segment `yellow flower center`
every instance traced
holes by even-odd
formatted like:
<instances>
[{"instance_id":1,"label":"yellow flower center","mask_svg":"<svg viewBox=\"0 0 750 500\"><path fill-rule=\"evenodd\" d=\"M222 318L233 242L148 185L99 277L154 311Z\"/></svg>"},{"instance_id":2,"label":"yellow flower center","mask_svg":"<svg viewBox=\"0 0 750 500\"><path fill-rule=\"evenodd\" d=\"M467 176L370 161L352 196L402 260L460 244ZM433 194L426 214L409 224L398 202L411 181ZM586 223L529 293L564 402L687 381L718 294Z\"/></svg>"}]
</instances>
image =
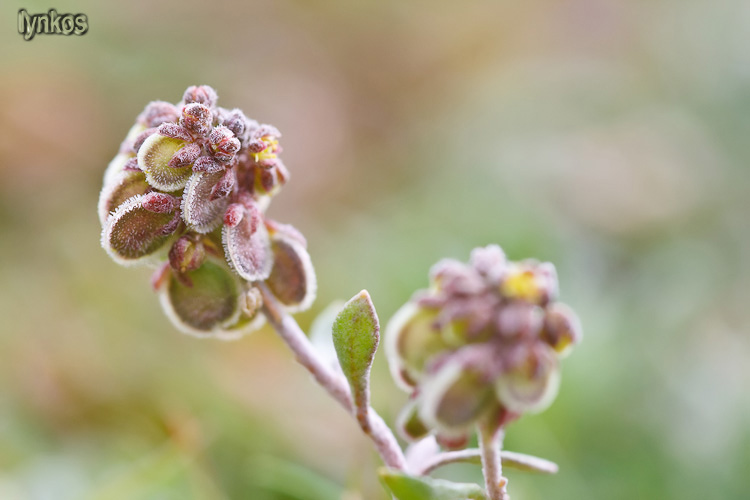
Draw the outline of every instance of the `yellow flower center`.
<instances>
[{"instance_id":1,"label":"yellow flower center","mask_svg":"<svg viewBox=\"0 0 750 500\"><path fill-rule=\"evenodd\" d=\"M532 303L538 302L541 298L541 291L537 279L533 271L527 270L517 270L508 275L501 285L501 292L505 297L513 299L522 299Z\"/></svg>"},{"instance_id":2,"label":"yellow flower center","mask_svg":"<svg viewBox=\"0 0 750 500\"><path fill-rule=\"evenodd\" d=\"M255 160L256 162L264 160L271 160L277 158L277 154L279 150L279 144L278 139L272 136L264 136L260 139L266 144L266 148L259 152L254 154Z\"/></svg>"}]
</instances>

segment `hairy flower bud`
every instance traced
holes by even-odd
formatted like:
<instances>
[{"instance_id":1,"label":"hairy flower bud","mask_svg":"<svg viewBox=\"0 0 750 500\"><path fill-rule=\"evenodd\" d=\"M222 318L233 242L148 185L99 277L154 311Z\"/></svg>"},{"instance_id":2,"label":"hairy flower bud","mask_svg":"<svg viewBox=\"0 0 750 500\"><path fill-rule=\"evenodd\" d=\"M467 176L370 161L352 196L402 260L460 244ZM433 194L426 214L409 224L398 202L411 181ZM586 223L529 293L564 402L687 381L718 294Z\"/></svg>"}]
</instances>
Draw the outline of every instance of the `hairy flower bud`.
<instances>
[{"instance_id":1,"label":"hairy flower bud","mask_svg":"<svg viewBox=\"0 0 750 500\"><path fill-rule=\"evenodd\" d=\"M199 86L190 86L185 92L183 96L183 100L186 104L197 103L204 105L210 108L215 106L217 99L218 99L216 91L211 87L206 85L201 85Z\"/></svg>"},{"instance_id":2,"label":"hairy flower bud","mask_svg":"<svg viewBox=\"0 0 750 500\"><path fill-rule=\"evenodd\" d=\"M244 206L238 203L235 203L228 206L224 214L223 219L224 223L226 227L232 228L237 226L244 216L245 212Z\"/></svg>"},{"instance_id":3,"label":"hairy flower bud","mask_svg":"<svg viewBox=\"0 0 750 500\"><path fill-rule=\"evenodd\" d=\"M231 130L225 126L220 126L213 129L208 137L213 155L216 160L222 163L227 163L231 161L239 150L241 145L239 140L235 137Z\"/></svg>"},{"instance_id":4,"label":"hairy flower bud","mask_svg":"<svg viewBox=\"0 0 750 500\"><path fill-rule=\"evenodd\" d=\"M209 196L209 201L213 201L219 199L229 197L235 186L237 181L235 171L234 169L227 169L218 181L213 187Z\"/></svg>"},{"instance_id":5,"label":"hairy flower bud","mask_svg":"<svg viewBox=\"0 0 750 500\"><path fill-rule=\"evenodd\" d=\"M208 156L200 156L194 163L192 168L194 172L202 172L211 174L221 172L225 169L225 165L221 164L213 158Z\"/></svg>"},{"instance_id":6,"label":"hairy flower bud","mask_svg":"<svg viewBox=\"0 0 750 500\"><path fill-rule=\"evenodd\" d=\"M151 192L144 195L141 199L141 206L148 211L156 213L170 213L175 211L180 205L180 200L166 193L155 192Z\"/></svg>"},{"instance_id":7,"label":"hairy flower bud","mask_svg":"<svg viewBox=\"0 0 750 500\"><path fill-rule=\"evenodd\" d=\"M170 160L168 165L173 168L181 168L193 164L199 156L201 152L201 147L196 144L187 144L185 147L176 152Z\"/></svg>"},{"instance_id":8,"label":"hairy flower bud","mask_svg":"<svg viewBox=\"0 0 750 500\"><path fill-rule=\"evenodd\" d=\"M159 134L163 136L168 137L175 139L180 139L187 142L192 140L192 137L187 129L175 123L165 123L160 125L157 130Z\"/></svg>"},{"instance_id":9,"label":"hairy flower bud","mask_svg":"<svg viewBox=\"0 0 750 500\"><path fill-rule=\"evenodd\" d=\"M560 303L555 303L549 307L544 318L544 325L542 333L542 338L562 357L566 356L571 351L572 347L580 341L582 337L582 331L579 319L573 310L567 305Z\"/></svg>"},{"instance_id":10,"label":"hairy flower bud","mask_svg":"<svg viewBox=\"0 0 750 500\"><path fill-rule=\"evenodd\" d=\"M137 154L145 140L158 131L154 128L150 128L143 131L137 136L135 138L132 144L132 151Z\"/></svg>"},{"instance_id":11,"label":"hairy flower bud","mask_svg":"<svg viewBox=\"0 0 750 500\"><path fill-rule=\"evenodd\" d=\"M137 122L141 123L147 127L157 127L163 123L168 122L173 122L177 120L179 116L179 111L176 106L170 103L162 101L153 101L147 105L143 112L137 117Z\"/></svg>"},{"instance_id":12,"label":"hairy flower bud","mask_svg":"<svg viewBox=\"0 0 750 500\"><path fill-rule=\"evenodd\" d=\"M211 130L212 113L208 107L199 103L191 103L184 106L182 113L179 121L180 125L190 132L196 135L206 137Z\"/></svg>"},{"instance_id":13,"label":"hairy flower bud","mask_svg":"<svg viewBox=\"0 0 750 500\"><path fill-rule=\"evenodd\" d=\"M184 273L198 269L206 258L206 252L204 244L198 239L189 235L185 235L176 240L169 252L169 263L173 270L180 273Z\"/></svg>"},{"instance_id":14,"label":"hairy flower bud","mask_svg":"<svg viewBox=\"0 0 750 500\"><path fill-rule=\"evenodd\" d=\"M253 120L248 119L240 109L234 109L230 111L224 110L221 116L221 124L225 126L239 139L241 143L246 144L252 130L257 128L258 124Z\"/></svg>"}]
</instances>

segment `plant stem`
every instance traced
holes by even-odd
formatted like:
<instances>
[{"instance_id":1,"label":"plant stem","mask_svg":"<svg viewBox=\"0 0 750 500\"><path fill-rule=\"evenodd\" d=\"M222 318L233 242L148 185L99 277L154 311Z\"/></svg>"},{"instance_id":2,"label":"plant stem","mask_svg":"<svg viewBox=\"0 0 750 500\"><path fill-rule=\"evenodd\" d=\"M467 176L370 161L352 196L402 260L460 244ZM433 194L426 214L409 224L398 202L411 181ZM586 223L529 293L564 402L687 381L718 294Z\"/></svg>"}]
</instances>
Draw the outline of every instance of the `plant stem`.
<instances>
[{"instance_id":1,"label":"plant stem","mask_svg":"<svg viewBox=\"0 0 750 500\"><path fill-rule=\"evenodd\" d=\"M558 465L548 460L530 455L509 451L501 450L500 453L502 467L509 467L519 470L544 474L556 474L558 471ZM468 463L481 465L482 461L482 454L480 449L471 448L462 450L443 452L436 455L424 464L417 472L420 475L426 475L440 467L454 463Z\"/></svg>"},{"instance_id":2,"label":"plant stem","mask_svg":"<svg viewBox=\"0 0 750 500\"><path fill-rule=\"evenodd\" d=\"M263 282L257 285L263 295L263 312L275 330L293 352L297 361L307 369L318 383L342 406L352 415L355 416L355 407L348 382L344 376L336 372L323 362L303 331L292 317L282 310L277 300ZM394 435L383 419L373 408L369 406L366 421L359 421L360 426L373 442L384 463L389 467L400 470L406 470L406 462L402 451Z\"/></svg>"},{"instance_id":3,"label":"plant stem","mask_svg":"<svg viewBox=\"0 0 750 500\"><path fill-rule=\"evenodd\" d=\"M478 425L479 440L481 455L481 459L487 492L491 500L511 500L506 491L507 479L502 476L501 450L504 433L503 429L492 422L485 421Z\"/></svg>"}]
</instances>

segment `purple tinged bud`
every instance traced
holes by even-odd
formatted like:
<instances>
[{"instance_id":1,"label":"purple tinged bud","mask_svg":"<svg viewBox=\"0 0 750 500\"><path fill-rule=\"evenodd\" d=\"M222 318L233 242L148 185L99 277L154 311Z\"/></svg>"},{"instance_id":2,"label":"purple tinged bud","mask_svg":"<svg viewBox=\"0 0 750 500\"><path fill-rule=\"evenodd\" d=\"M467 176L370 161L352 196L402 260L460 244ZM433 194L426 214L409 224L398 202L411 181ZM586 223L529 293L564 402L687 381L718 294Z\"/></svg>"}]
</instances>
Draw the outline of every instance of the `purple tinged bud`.
<instances>
[{"instance_id":1,"label":"purple tinged bud","mask_svg":"<svg viewBox=\"0 0 750 500\"><path fill-rule=\"evenodd\" d=\"M570 351L572 346L580 342L582 338L582 330L579 318L573 310L565 304L561 303L555 303L548 306L544 321L544 327L542 333L542 338L562 357L567 355Z\"/></svg>"},{"instance_id":2,"label":"purple tinged bud","mask_svg":"<svg viewBox=\"0 0 750 500\"><path fill-rule=\"evenodd\" d=\"M218 162L227 163L231 161L239 150L241 146L240 142L234 135L230 129L225 126L220 126L213 129L209 136L209 140L214 157Z\"/></svg>"},{"instance_id":3,"label":"purple tinged bud","mask_svg":"<svg viewBox=\"0 0 750 500\"><path fill-rule=\"evenodd\" d=\"M208 107L214 107L218 98L216 91L211 87L207 85L201 85L199 86L191 86L187 88L183 96L183 100L186 104L195 103L203 104Z\"/></svg>"},{"instance_id":4,"label":"purple tinged bud","mask_svg":"<svg viewBox=\"0 0 750 500\"><path fill-rule=\"evenodd\" d=\"M231 168L226 170L226 172L213 188L209 197L209 201L213 201L217 199L229 196L236 185L236 175L234 169Z\"/></svg>"},{"instance_id":5,"label":"purple tinged bud","mask_svg":"<svg viewBox=\"0 0 750 500\"><path fill-rule=\"evenodd\" d=\"M281 137L280 131L275 127L271 125L267 124L260 124L255 133L255 135L261 137L270 137L277 138Z\"/></svg>"},{"instance_id":6,"label":"purple tinged bud","mask_svg":"<svg viewBox=\"0 0 750 500\"><path fill-rule=\"evenodd\" d=\"M464 449L468 446L469 438L468 433L458 434L454 435L450 433L438 433L435 437L437 442L443 449L450 450L459 450Z\"/></svg>"},{"instance_id":7,"label":"purple tinged bud","mask_svg":"<svg viewBox=\"0 0 750 500\"><path fill-rule=\"evenodd\" d=\"M126 161L123 167L124 172L125 171L140 171L137 160L137 157L132 157Z\"/></svg>"},{"instance_id":8,"label":"purple tinged bud","mask_svg":"<svg viewBox=\"0 0 750 500\"><path fill-rule=\"evenodd\" d=\"M158 130L154 128L149 128L138 135L135 139L133 143L133 152L138 153L140 148L147 138L154 134Z\"/></svg>"},{"instance_id":9,"label":"purple tinged bud","mask_svg":"<svg viewBox=\"0 0 750 500\"><path fill-rule=\"evenodd\" d=\"M263 151L267 146L265 142L260 139L256 139L251 142L247 145L248 150L252 153L259 153Z\"/></svg>"},{"instance_id":10,"label":"purple tinged bud","mask_svg":"<svg viewBox=\"0 0 750 500\"><path fill-rule=\"evenodd\" d=\"M172 138L176 139L180 139L187 142L192 141L192 137L188 130L179 125L172 123L166 123L159 126L158 133L163 136Z\"/></svg>"},{"instance_id":11,"label":"purple tinged bud","mask_svg":"<svg viewBox=\"0 0 750 500\"><path fill-rule=\"evenodd\" d=\"M172 213L180 204L180 200L168 194L159 192L150 192L142 196L141 206L148 211L156 213Z\"/></svg>"},{"instance_id":12,"label":"purple tinged bud","mask_svg":"<svg viewBox=\"0 0 750 500\"><path fill-rule=\"evenodd\" d=\"M498 310L496 317L496 327L500 335L506 338L524 336L528 337L535 336L539 333L542 327L544 316L543 310L538 306L519 301L513 302Z\"/></svg>"},{"instance_id":13,"label":"purple tinged bud","mask_svg":"<svg viewBox=\"0 0 750 500\"><path fill-rule=\"evenodd\" d=\"M261 170L260 175L260 185L264 192L268 193L271 192L275 184L275 177L271 171L267 170Z\"/></svg>"},{"instance_id":14,"label":"purple tinged bud","mask_svg":"<svg viewBox=\"0 0 750 500\"><path fill-rule=\"evenodd\" d=\"M192 133L201 136L207 136L211 130L212 122L213 118L210 109L205 105L198 103L187 104L183 109L179 124Z\"/></svg>"},{"instance_id":15,"label":"purple tinged bud","mask_svg":"<svg viewBox=\"0 0 750 500\"><path fill-rule=\"evenodd\" d=\"M506 267L507 261L504 251L497 245L489 245L489 246L476 248L471 252L470 261L470 265L492 285L497 286L501 281Z\"/></svg>"},{"instance_id":16,"label":"purple tinged bud","mask_svg":"<svg viewBox=\"0 0 750 500\"><path fill-rule=\"evenodd\" d=\"M153 101L147 105L143 112L138 116L138 122L143 124L148 127L157 127L163 123L168 122L176 122L179 116L179 111L173 104L163 101Z\"/></svg>"},{"instance_id":17,"label":"purple tinged bud","mask_svg":"<svg viewBox=\"0 0 750 500\"><path fill-rule=\"evenodd\" d=\"M181 168L194 163L201 153L201 147L197 144L191 143L177 151L169 161L168 166L174 168Z\"/></svg>"},{"instance_id":18,"label":"purple tinged bud","mask_svg":"<svg viewBox=\"0 0 750 500\"><path fill-rule=\"evenodd\" d=\"M170 235L176 231L182 221L181 215L179 209L175 211L173 218L162 228L161 234L165 235Z\"/></svg>"},{"instance_id":19,"label":"purple tinged bud","mask_svg":"<svg viewBox=\"0 0 750 500\"><path fill-rule=\"evenodd\" d=\"M284 224L270 219L266 219L266 224L271 234L280 233L284 235L284 237L297 241L299 243L305 248L307 247L307 243L306 239L302 233L290 224Z\"/></svg>"},{"instance_id":20,"label":"purple tinged bud","mask_svg":"<svg viewBox=\"0 0 750 500\"><path fill-rule=\"evenodd\" d=\"M193 167L193 172L203 172L211 174L221 172L226 166L221 164L211 157L207 156L201 156L194 162Z\"/></svg>"},{"instance_id":21,"label":"purple tinged bud","mask_svg":"<svg viewBox=\"0 0 750 500\"><path fill-rule=\"evenodd\" d=\"M176 272L185 273L199 268L205 259L206 255L205 247L202 242L188 235L184 235L177 240L172 246L169 253L169 261L170 265Z\"/></svg>"},{"instance_id":22,"label":"purple tinged bud","mask_svg":"<svg viewBox=\"0 0 750 500\"><path fill-rule=\"evenodd\" d=\"M245 212L244 208L241 204L237 203L233 203L227 207L224 216L223 221L226 226L231 228L235 227L239 224L243 217Z\"/></svg>"},{"instance_id":23,"label":"purple tinged bud","mask_svg":"<svg viewBox=\"0 0 750 500\"><path fill-rule=\"evenodd\" d=\"M247 142L248 136L254 124L257 129L257 123L254 122L248 119L242 111L238 109L234 109L230 111L222 110L223 114L221 124L227 127L242 142Z\"/></svg>"}]
</instances>

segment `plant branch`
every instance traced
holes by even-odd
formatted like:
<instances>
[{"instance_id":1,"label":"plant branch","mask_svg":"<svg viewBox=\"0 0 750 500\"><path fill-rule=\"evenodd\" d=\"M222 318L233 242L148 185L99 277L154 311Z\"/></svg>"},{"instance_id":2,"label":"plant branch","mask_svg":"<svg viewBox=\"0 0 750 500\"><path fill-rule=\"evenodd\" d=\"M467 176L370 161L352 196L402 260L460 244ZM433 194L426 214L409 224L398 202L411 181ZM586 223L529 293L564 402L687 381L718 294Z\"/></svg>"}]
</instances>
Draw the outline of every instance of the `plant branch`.
<instances>
[{"instance_id":1,"label":"plant branch","mask_svg":"<svg viewBox=\"0 0 750 500\"><path fill-rule=\"evenodd\" d=\"M293 352L297 361L307 369L318 383L342 406L354 417L356 411L349 385L345 377L322 362L317 352L305 334L293 318L282 310L278 302L263 282L258 285L263 297L263 313L275 330ZM383 419L373 408L369 406L366 420L357 419L363 431L371 438L384 463L391 468L402 470L406 470L406 462L402 451L394 435Z\"/></svg>"},{"instance_id":2,"label":"plant branch","mask_svg":"<svg viewBox=\"0 0 750 500\"><path fill-rule=\"evenodd\" d=\"M485 421L478 424L478 429L481 457L481 459L487 492L491 500L510 500L506 490L507 479L502 476L501 450L504 433L503 429L497 426L494 422Z\"/></svg>"},{"instance_id":3,"label":"plant branch","mask_svg":"<svg viewBox=\"0 0 750 500\"><path fill-rule=\"evenodd\" d=\"M558 466L553 462L542 458L520 453L502 450L500 453L501 463L502 467L508 467L520 470L545 474L554 474L558 472ZM418 472L419 475L426 475L438 468L453 463L468 463L481 465L482 461L482 455L480 449L473 448L464 450L445 452L437 454L424 464Z\"/></svg>"}]
</instances>

